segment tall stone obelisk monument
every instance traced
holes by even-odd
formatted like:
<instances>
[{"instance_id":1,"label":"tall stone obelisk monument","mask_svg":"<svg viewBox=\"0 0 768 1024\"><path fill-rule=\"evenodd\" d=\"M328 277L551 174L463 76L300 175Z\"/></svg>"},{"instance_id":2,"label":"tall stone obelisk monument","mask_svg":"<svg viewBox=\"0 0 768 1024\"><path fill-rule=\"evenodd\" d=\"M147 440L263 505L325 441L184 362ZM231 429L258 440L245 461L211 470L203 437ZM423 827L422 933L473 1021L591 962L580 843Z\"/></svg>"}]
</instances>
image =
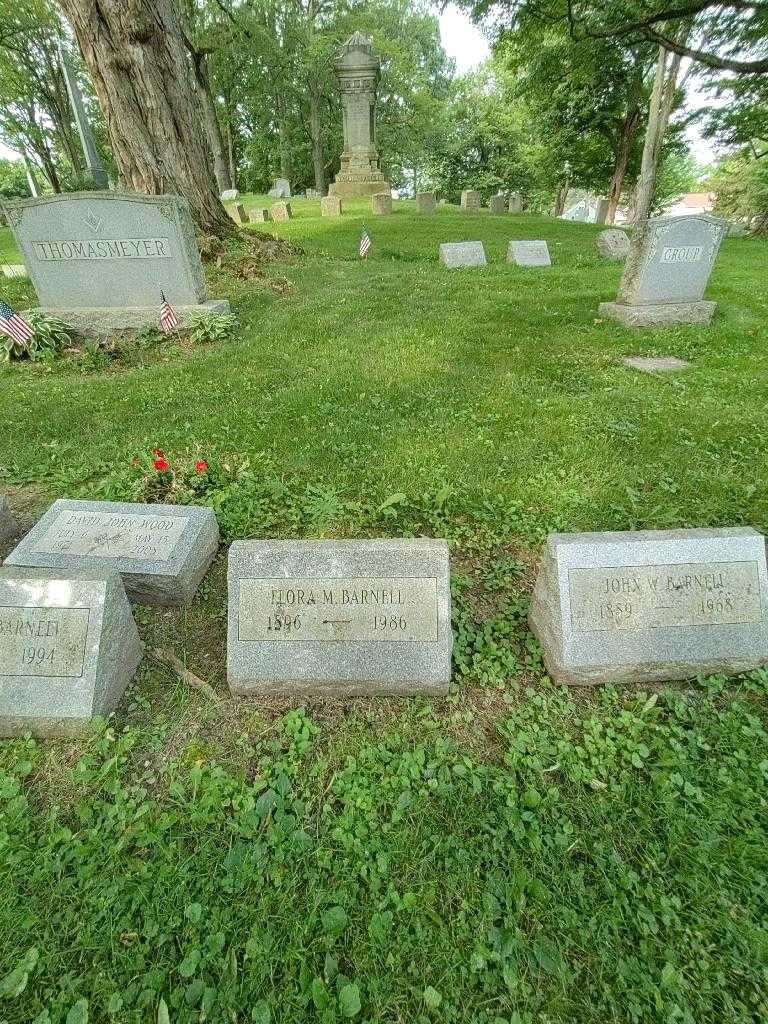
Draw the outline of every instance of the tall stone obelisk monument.
<instances>
[{"instance_id":1,"label":"tall stone obelisk monument","mask_svg":"<svg viewBox=\"0 0 768 1024\"><path fill-rule=\"evenodd\" d=\"M335 71L340 82L343 114L344 149L341 158L341 168L329 190L329 194L341 197L369 196L381 192L391 192L391 188L380 169L376 143L375 117L377 88L380 77L381 60L373 51L372 40L358 31L345 43L335 62Z\"/></svg>"}]
</instances>

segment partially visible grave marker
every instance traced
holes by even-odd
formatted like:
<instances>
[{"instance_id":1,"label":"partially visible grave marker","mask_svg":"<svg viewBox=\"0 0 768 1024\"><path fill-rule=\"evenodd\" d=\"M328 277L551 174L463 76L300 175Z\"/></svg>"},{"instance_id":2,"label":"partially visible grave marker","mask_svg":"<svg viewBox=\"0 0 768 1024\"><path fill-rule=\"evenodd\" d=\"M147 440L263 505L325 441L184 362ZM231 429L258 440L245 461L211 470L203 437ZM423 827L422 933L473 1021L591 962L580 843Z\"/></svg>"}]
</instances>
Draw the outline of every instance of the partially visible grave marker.
<instances>
[{"instance_id":1,"label":"partially visible grave marker","mask_svg":"<svg viewBox=\"0 0 768 1024\"><path fill-rule=\"evenodd\" d=\"M436 198L434 193L418 193L416 196L416 204L417 212L423 214L434 214L436 207Z\"/></svg>"},{"instance_id":2,"label":"partially visible grave marker","mask_svg":"<svg viewBox=\"0 0 768 1024\"><path fill-rule=\"evenodd\" d=\"M509 243L507 261L523 267L551 267L551 260L548 248L547 242L543 240L514 240Z\"/></svg>"},{"instance_id":3,"label":"partially visible grave marker","mask_svg":"<svg viewBox=\"0 0 768 1024\"><path fill-rule=\"evenodd\" d=\"M341 198L333 195L329 195L321 198L321 215L329 217L338 217L342 216L343 211Z\"/></svg>"},{"instance_id":4,"label":"partially visible grave marker","mask_svg":"<svg viewBox=\"0 0 768 1024\"><path fill-rule=\"evenodd\" d=\"M671 356L667 357L625 357L622 361L626 366L646 373L669 372L674 372L686 369L691 366L690 362Z\"/></svg>"},{"instance_id":5,"label":"partially visible grave marker","mask_svg":"<svg viewBox=\"0 0 768 1024\"><path fill-rule=\"evenodd\" d=\"M478 212L481 207L481 192L473 190L464 190L461 195L461 208L466 211L471 212Z\"/></svg>"},{"instance_id":6,"label":"partially visible grave marker","mask_svg":"<svg viewBox=\"0 0 768 1024\"><path fill-rule=\"evenodd\" d=\"M450 269L485 266L487 261L482 241L466 241L468 242L444 243L440 245L440 259L444 266Z\"/></svg>"},{"instance_id":7,"label":"partially visible grave marker","mask_svg":"<svg viewBox=\"0 0 768 1024\"><path fill-rule=\"evenodd\" d=\"M630 240L627 233L619 229L612 228L599 233L596 240L596 243L599 253L603 258L617 261L624 261L629 254L630 246Z\"/></svg>"},{"instance_id":8,"label":"partially visible grave marker","mask_svg":"<svg viewBox=\"0 0 768 1024\"><path fill-rule=\"evenodd\" d=\"M372 213L378 215L387 215L392 213L392 197L390 193L385 192L376 193L371 196L371 203Z\"/></svg>"},{"instance_id":9,"label":"partially visible grave marker","mask_svg":"<svg viewBox=\"0 0 768 1024\"><path fill-rule=\"evenodd\" d=\"M273 220L277 222L282 221L287 221L292 219L292 211L291 204L287 202L280 202L272 205L271 214Z\"/></svg>"},{"instance_id":10,"label":"partially visible grave marker","mask_svg":"<svg viewBox=\"0 0 768 1024\"><path fill-rule=\"evenodd\" d=\"M490 212L495 215L504 215L507 211L507 198L502 194L497 194L492 196L491 197L489 203Z\"/></svg>"}]
</instances>

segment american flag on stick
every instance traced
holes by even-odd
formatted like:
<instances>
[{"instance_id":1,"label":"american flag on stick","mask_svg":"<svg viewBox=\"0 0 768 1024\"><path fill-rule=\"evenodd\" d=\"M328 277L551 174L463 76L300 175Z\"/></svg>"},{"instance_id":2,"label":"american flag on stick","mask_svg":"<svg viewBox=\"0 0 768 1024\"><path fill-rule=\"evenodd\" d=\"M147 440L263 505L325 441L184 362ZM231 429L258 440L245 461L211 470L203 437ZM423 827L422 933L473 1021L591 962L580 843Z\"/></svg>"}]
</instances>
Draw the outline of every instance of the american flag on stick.
<instances>
[{"instance_id":1,"label":"american flag on stick","mask_svg":"<svg viewBox=\"0 0 768 1024\"><path fill-rule=\"evenodd\" d=\"M363 228L359 248L359 254L360 258L365 259L370 251L372 243L366 227L364 225Z\"/></svg>"},{"instance_id":2,"label":"american flag on stick","mask_svg":"<svg viewBox=\"0 0 768 1024\"><path fill-rule=\"evenodd\" d=\"M180 323L173 309L163 293L161 293L160 322L161 328L165 334L170 334L180 327Z\"/></svg>"},{"instance_id":3,"label":"american flag on stick","mask_svg":"<svg viewBox=\"0 0 768 1024\"><path fill-rule=\"evenodd\" d=\"M24 343L30 340L34 335L34 330L26 320L14 311L7 302L0 300L0 331L18 343Z\"/></svg>"}]
</instances>

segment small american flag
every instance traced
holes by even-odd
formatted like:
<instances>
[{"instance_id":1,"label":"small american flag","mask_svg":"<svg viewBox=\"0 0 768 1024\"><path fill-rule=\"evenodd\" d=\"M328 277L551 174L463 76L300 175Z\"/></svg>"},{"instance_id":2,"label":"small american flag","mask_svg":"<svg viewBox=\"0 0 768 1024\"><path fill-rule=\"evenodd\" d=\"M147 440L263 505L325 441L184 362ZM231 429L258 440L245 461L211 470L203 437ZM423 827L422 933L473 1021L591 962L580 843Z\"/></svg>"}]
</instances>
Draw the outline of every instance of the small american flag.
<instances>
[{"instance_id":1,"label":"small american flag","mask_svg":"<svg viewBox=\"0 0 768 1024\"><path fill-rule=\"evenodd\" d=\"M365 259L370 251L372 243L366 227L364 225L360 241L359 250L359 254L360 258Z\"/></svg>"},{"instance_id":2,"label":"small american flag","mask_svg":"<svg viewBox=\"0 0 768 1024\"><path fill-rule=\"evenodd\" d=\"M164 293L161 293L160 322L160 326L164 333L169 334L179 328L180 323L173 309L170 304L166 299Z\"/></svg>"},{"instance_id":3,"label":"small american flag","mask_svg":"<svg viewBox=\"0 0 768 1024\"><path fill-rule=\"evenodd\" d=\"M27 321L13 310L7 302L0 300L0 331L8 336L14 341L20 343L24 343L30 340L34 335L34 331Z\"/></svg>"}]
</instances>

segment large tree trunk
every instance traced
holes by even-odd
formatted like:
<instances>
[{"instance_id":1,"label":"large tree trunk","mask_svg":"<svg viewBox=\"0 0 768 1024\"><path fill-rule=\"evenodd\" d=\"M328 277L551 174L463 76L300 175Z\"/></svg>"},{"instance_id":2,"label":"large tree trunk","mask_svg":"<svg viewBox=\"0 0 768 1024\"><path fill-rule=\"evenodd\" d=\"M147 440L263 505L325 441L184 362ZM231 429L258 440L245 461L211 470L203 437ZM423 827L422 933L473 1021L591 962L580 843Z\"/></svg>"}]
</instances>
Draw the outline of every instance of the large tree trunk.
<instances>
[{"instance_id":1,"label":"large tree trunk","mask_svg":"<svg viewBox=\"0 0 768 1024\"><path fill-rule=\"evenodd\" d=\"M558 187L555 198L553 213L554 217L560 217L564 213L568 195L570 189L568 181Z\"/></svg>"},{"instance_id":2,"label":"large tree trunk","mask_svg":"<svg viewBox=\"0 0 768 1024\"><path fill-rule=\"evenodd\" d=\"M653 89L650 101L648 125L646 131L640 176L636 193L635 208L635 222L637 227L643 227L650 216L659 169L664 139L676 93L678 76L682 59L678 54L671 54L660 46Z\"/></svg>"},{"instance_id":3,"label":"large tree trunk","mask_svg":"<svg viewBox=\"0 0 768 1024\"><path fill-rule=\"evenodd\" d=\"M200 131L203 118L173 0L61 0L61 6L73 27L102 108L122 181L130 188L146 194L178 194L187 199L198 227L206 233L224 237L236 230L219 199L206 134Z\"/></svg>"},{"instance_id":4,"label":"large tree trunk","mask_svg":"<svg viewBox=\"0 0 768 1024\"><path fill-rule=\"evenodd\" d=\"M280 169L280 176L291 182L292 172L290 148L290 133L288 123L287 113L284 100L279 92L276 98L276 109L278 121Z\"/></svg>"},{"instance_id":5,"label":"large tree trunk","mask_svg":"<svg viewBox=\"0 0 768 1024\"><path fill-rule=\"evenodd\" d=\"M640 122L640 110L637 108L630 112L621 124L614 162L614 167L610 183L608 195L608 209L606 219L606 224L614 224L623 189L624 182L632 148Z\"/></svg>"},{"instance_id":6,"label":"large tree trunk","mask_svg":"<svg viewBox=\"0 0 768 1024\"><path fill-rule=\"evenodd\" d=\"M231 177L229 162L220 125L210 81L205 54L194 51L192 55L192 65L199 91L209 144L213 158L213 167L219 193L234 187L234 182Z\"/></svg>"},{"instance_id":7,"label":"large tree trunk","mask_svg":"<svg viewBox=\"0 0 768 1024\"><path fill-rule=\"evenodd\" d=\"M320 88L314 79L310 79L308 89L310 116L310 132L314 171L315 187L321 196L325 196L327 189L325 170L325 158L322 135L322 113L321 109L322 95Z\"/></svg>"}]
</instances>

